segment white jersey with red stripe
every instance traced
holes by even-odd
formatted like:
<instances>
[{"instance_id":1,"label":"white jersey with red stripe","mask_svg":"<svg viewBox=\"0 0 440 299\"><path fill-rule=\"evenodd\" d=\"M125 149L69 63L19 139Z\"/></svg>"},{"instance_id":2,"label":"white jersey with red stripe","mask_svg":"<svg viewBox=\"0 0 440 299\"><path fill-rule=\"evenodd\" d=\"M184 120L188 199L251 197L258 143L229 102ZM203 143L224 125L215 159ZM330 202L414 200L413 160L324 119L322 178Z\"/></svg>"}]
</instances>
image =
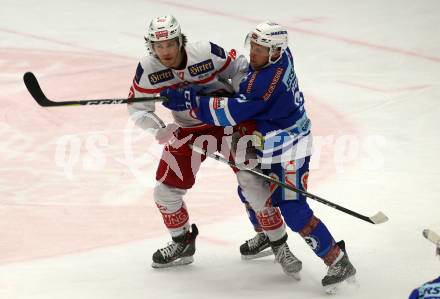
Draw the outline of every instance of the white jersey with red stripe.
<instances>
[{"instance_id":1,"label":"white jersey with red stripe","mask_svg":"<svg viewBox=\"0 0 440 299\"><path fill-rule=\"evenodd\" d=\"M238 91L240 82L247 72L248 66L248 62L244 55L237 55L234 49L228 53L221 47L213 43L206 41L187 44L185 48L187 59L186 67L180 70L168 68L161 64L158 58L152 55L142 58L138 65L132 87L131 86L129 98L156 95L166 88L173 87L180 87L190 84L195 86L199 93L204 94L211 94L217 92L227 92L231 93ZM130 115L137 125L144 129L157 129L164 125L162 121L155 114L155 103L149 102L136 102L128 105ZM175 123L182 127L187 128L206 127L194 114L190 109L185 111L172 112Z\"/></svg>"}]
</instances>

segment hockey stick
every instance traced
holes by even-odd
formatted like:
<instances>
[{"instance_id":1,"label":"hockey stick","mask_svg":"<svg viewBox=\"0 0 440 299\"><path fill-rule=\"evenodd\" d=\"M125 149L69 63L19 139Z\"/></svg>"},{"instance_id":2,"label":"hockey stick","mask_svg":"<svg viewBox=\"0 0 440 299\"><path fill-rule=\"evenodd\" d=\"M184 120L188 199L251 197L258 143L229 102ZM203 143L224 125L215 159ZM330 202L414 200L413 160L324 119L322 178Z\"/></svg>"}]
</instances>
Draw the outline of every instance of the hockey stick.
<instances>
[{"instance_id":1,"label":"hockey stick","mask_svg":"<svg viewBox=\"0 0 440 299\"><path fill-rule=\"evenodd\" d=\"M121 104L147 101L160 102L169 100L165 97L158 96L152 97L142 97L130 99L111 98L109 99L98 99L82 100L68 101L56 102L52 101L46 97L41 88L35 76L32 72L26 72L23 77L24 82L29 92L39 105L43 107L66 106L92 105L115 104Z\"/></svg>"},{"instance_id":2,"label":"hockey stick","mask_svg":"<svg viewBox=\"0 0 440 299\"><path fill-rule=\"evenodd\" d=\"M424 229L423 232L423 236L427 239L433 243L438 247L440 247L440 237L437 233L432 230L428 229Z\"/></svg>"},{"instance_id":3,"label":"hockey stick","mask_svg":"<svg viewBox=\"0 0 440 299\"><path fill-rule=\"evenodd\" d=\"M198 147L194 145L189 145L194 151L229 165L251 173L258 176L262 177L268 181L295 192L333 208L365 221L374 224L380 224L388 221L388 217L384 213L380 211L374 215L370 217L363 215L331 202L327 200L308 192L294 187L269 176L262 173L256 170L241 166L238 166L232 162L227 160L219 155L214 153L210 153L205 150Z\"/></svg>"}]
</instances>

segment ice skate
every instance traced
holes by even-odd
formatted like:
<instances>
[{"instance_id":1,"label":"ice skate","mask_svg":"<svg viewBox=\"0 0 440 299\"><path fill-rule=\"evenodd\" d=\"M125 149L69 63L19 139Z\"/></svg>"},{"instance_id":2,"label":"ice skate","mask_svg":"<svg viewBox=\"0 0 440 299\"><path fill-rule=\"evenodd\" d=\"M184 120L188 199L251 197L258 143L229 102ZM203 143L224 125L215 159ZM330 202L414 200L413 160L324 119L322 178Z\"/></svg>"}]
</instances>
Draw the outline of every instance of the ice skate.
<instances>
[{"instance_id":1,"label":"ice skate","mask_svg":"<svg viewBox=\"0 0 440 299\"><path fill-rule=\"evenodd\" d=\"M293 277L297 280L300 280L300 275L299 273L302 268L302 263L290 250L286 242L287 238L287 234L282 239L271 243L272 250L275 255L275 261L279 263L286 274Z\"/></svg>"},{"instance_id":2,"label":"ice skate","mask_svg":"<svg viewBox=\"0 0 440 299\"><path fill-rule=\"evenodd\" d=\"M182 235L177 237L173 237L171 242L165 247L156 251L153 255L152 260L153 258L152 268L164 268L190 264L194 261L193 255L194 255L196 247L195 246L195 240L198 234L198 230L195 224L192 223L191 230Z\"/></svg>"},{"instance_id":3,"label":"ice skate","mask_svg":"<svg viewBox=\"0 0 440 299\"><path fill-rule=\"evenodd\" d=\"M324 288L326 293L330 294L334 294L338 292L338 288L343 281L353 284L357 283L355 278L356 270L349 260L347 253L345 249L345 245L344 241L341 241L336 244L340 247L344 254L342 258L337 262L329 267L327 274L322 280L322 284Z\"/></svg>"},{"instance_id":4,"label":"ice skate","mask_svg":"<svg viewBox=\"0 0 440 299\"><path fill-rule=\"evenodd\" d=\"M268 237L262 232L258 232L253 238L248 240L240 246L240 251L242 259L246 260L259 258L273 254L273 252L270 248L270 243Z\"/></svg>"}]
</instances>

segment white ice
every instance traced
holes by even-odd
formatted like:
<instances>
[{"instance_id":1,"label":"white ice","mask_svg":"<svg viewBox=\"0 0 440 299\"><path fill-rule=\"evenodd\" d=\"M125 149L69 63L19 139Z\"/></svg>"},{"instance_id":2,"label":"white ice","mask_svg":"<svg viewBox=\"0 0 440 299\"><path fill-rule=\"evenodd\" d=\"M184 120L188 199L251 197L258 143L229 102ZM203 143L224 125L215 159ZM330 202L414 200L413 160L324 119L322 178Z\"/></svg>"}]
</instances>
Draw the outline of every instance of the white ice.
<instances>
[{"instance_id":1,"label":"white ice","mask_svg":"<svg viewBox=\"0 0 440 299\"><path fill-rule=\"evenodd\" d=\"M344 239L351 259L358 271L359 288L343 288L336 298L406 298L414 287L439 275L440 262L434 258L434 247L421 236L424 227L440 231L440 133L440 82L440 2L435 0L307 1L168 1L1 0L0 8L0 299L192 298L327 298L319 282L327 270L299 236L289 231L289 246L303 262L302 280L297 282L285 276L271 257L253 261L241 261L238 246L254 234L235 192L235 180L230 169L209 160L202 167L196 186L185 197L192 221L198 224L200 232L194 264L174 269L155 270L150 267L152 253L170 239L152 199L155 169L162 151L152 138L131 125L124 106L41 108L30 97L22 81L23 72L34 71L48 97L59 100L116 97L126 97L139 58L145 54L143 35L152 16L175 14L190 41L210 39L227 49L234 48L246 53L243 44L245 34L256 24L269 18L288 27L299 83L305 95L319 151L313 158L309 191L363 214L372 215L380 210L389 216L389 222L375 226L309 200L317 216L325 222L337 240ZM158 108L160 115L169 122L170 117L165 109Z\"/></svg>"}]
</instances>

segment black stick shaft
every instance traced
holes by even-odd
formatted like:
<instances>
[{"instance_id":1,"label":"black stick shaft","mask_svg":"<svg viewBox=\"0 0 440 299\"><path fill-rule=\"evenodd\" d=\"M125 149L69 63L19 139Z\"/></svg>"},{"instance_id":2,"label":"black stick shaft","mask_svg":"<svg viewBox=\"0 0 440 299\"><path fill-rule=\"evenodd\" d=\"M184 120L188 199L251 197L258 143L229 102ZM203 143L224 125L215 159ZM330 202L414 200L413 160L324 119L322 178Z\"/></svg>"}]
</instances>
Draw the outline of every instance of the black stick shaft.
<instances>
[{"instance_id":1,"label":"black stick shaft","mask_svg":"<svg viewBox=\"0 0 440 299\"><path fill-rule=\"evenodd\" d=\"M124 104L129 103L151 101L156 102L160 102L168 100L166 97L155 96L151 97L142 97L130 99L115 98L101 99L76 100L70 101L60 101L58 102L52 101L46 97L41 88L39 84L37 79L32 72L25 73L23 78L25 85L32 96L37 102L40 106L44 107L67 106L94 105L119 104Z\"/></svg>"},{"instance_id":2,"label":"black stick shaft","mask_svg":"<svg viewBox=\"0 0 440 299\"><path fill-rule=\"evenodd\" d=\"M245 167L238 166L232 162L214 153L210 153L203 149L197 147L191 144L192 149L197 152L201 154L205 155L236 168L253 173L253 174L261 177L277 185L295 192L302 194L302 195L326 205L333 208L367 222L374 224L379 224L387 221L388 217L384 214L380 212L371 217L366 216L346 208L313 194L282 182L274 178L264 174L256 170Z\"/></svg>"}]
</instances>

